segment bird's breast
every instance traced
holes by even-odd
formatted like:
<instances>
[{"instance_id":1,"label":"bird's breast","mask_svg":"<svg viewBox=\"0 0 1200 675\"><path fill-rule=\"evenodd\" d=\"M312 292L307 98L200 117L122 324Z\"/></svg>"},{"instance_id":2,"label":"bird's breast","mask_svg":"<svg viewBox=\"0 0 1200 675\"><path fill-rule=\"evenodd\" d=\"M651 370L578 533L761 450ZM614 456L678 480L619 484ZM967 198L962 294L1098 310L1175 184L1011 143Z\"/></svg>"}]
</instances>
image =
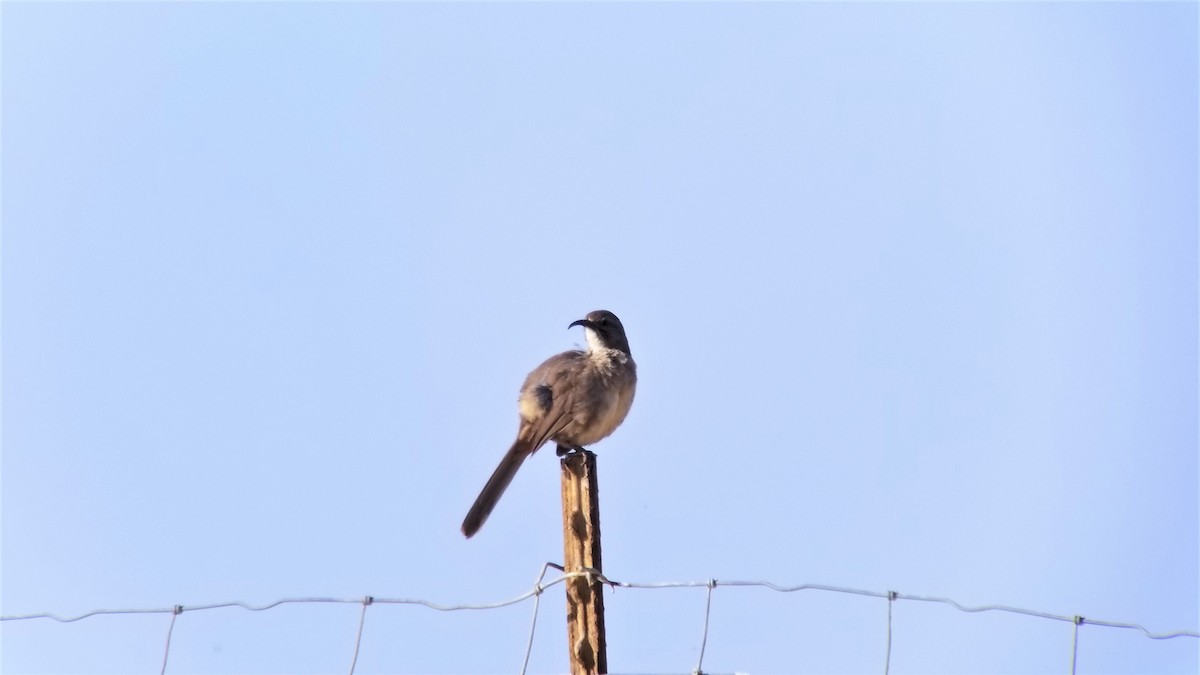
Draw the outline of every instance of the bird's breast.
<instances>
[{"instance_id":1,"label":"bird's breast","mask_svg":"<svg viewBox=\"0 0 1200 675\"><path fill-rule=\"evenodd\" d=\"M579 422L572 430L575 444L586 446L607 437L622 423L631 408L636 386L636 372L634 363L628 355L614 349L590 355L588 367L591 372L588 378L591 384L588 399L592 404L577 418Z\"/></svg>"}]
</instances>

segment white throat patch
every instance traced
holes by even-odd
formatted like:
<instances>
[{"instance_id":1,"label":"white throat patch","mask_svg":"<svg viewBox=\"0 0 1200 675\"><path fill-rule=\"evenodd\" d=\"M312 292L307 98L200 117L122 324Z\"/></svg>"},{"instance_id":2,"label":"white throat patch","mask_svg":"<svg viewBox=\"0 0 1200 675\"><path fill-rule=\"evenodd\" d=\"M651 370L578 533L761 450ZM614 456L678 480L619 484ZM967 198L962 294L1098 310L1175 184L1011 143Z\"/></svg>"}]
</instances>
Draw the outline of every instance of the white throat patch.
<instances>
[{"instance_id":1,"label":"white throat patch","mask_svg":"<svg viewBox=\"0 0 1200 675\"><path fill-rule=\"evenodd\" d=\"M588 346L590 352L597 353L604 352L607 348L602 343L597 333L592 328L585 327L585 335Z\"/></svg>"}]
</instances>

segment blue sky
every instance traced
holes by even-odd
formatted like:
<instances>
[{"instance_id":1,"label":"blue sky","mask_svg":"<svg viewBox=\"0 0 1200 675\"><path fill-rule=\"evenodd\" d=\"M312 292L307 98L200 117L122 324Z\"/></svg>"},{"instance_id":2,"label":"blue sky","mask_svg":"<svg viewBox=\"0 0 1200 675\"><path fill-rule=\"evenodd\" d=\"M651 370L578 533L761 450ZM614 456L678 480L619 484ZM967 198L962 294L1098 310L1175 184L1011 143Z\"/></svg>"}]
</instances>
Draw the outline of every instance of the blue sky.
<instances>
[{"instance_id":1,"label":"blue sky","mask_svg":"<svg viewBox=\"0 0 1200 675\"><path fill-rule=\"evenodd\" d=\"M545 450L529 460L479 535L464 541L457 526L516 431L515 393L526 372L548 355L583 343L566 325L594 308L613 309L626 324L641 380L633 411L620 431L598 445L606 574L630 582L754 579L890 590L1140 623L1155 632L1200 626L1197 307L1197 5L1193 3L595 4L5 3L2 18L2 607L4 615L319 596L417 597L448 604L492 602L528 591L543 563L562 559L557 461ZM717 588L704 663L707 672L881 672L887 604L871 597ZM360 612L353 604L183 613L175 623L169 673L345 672ZM1070 668L1071 625L901 601L894 606L892 673L1064 673ZM371 606L356 672L516 672L524 654L531 604L501 610L442 614L418 607ZM0 624L5 673L157 673L170 616L151 615ZM610 668L615 672L690 672L698 657L704 590L618 591L606 597ZM1198 639L1151 640L1131 631L1082 627L1079 673L1196 673ZM566 670L562 592L544 596L530 671Z\"/></svg>"}]
</instances>

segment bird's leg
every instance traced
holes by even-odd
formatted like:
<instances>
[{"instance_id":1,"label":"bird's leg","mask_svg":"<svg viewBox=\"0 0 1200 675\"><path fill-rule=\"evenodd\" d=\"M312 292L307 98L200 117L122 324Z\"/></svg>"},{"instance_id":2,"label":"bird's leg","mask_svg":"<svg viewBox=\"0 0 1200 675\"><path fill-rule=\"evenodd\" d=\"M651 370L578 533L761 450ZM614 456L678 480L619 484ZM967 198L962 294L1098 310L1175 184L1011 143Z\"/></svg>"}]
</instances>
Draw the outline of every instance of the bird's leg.
<instances>
[{"instance_id":1,"label":"bird's leg","mask_svg":"<svg viewBox=\"0 0 1200 675\"><path fill-rule=\"evenodd\" d=\"M561 444L557 444L556 449L556 454L559 458L571 453L581 453L586 452L586 449L581 446L573 445L568 446Z\"/></svg>"}]
</instances>

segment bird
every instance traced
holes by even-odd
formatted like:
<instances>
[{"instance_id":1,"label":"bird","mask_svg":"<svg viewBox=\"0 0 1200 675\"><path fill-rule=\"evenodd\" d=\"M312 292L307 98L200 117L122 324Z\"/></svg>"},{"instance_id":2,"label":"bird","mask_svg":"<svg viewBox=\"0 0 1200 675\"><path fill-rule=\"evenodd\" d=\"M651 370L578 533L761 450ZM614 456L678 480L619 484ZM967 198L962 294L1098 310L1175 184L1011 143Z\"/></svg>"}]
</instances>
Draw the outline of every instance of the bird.
<instances>
[{"instance_id":1,"label":"bird","mask_svg":"<svg viewBox=\"0 0 1200 675\"><path fill-rule=\"evenodd\" d=\"M630 410L635 395L637 375L624 327L616 315L606 310L596 310L570 324L568 328L583 326L587 345L587 350L569 350L551 357L530 372L523 383L518 396L519 427L516 437L466 515L461 528L467 539L475 535L491 513L523 462L549 441L555 442L557 456L586 451L585 447L606 438L623 422Z\"/></svg>"}]
</instances>

